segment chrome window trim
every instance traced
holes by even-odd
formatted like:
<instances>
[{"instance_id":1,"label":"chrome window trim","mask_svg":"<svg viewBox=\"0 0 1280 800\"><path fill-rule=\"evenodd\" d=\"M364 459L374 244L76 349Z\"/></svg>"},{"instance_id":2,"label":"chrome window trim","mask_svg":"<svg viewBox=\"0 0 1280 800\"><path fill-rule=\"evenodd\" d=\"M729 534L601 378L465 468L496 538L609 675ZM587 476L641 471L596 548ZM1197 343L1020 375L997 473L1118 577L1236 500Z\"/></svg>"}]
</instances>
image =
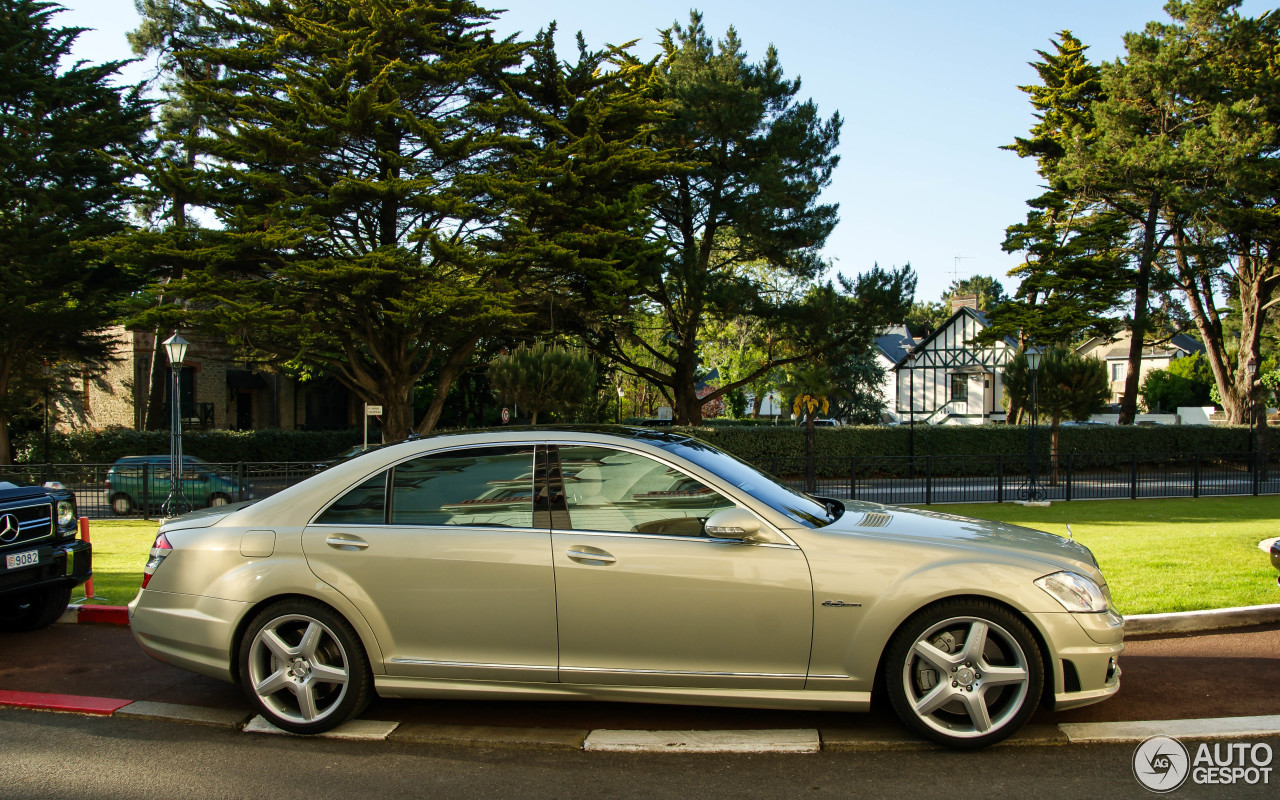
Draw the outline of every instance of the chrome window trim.
<instances>
[{"instance_id":1,"label":"chrome window trim","mask_svg":"<svg viewBox=\"0 0 1280 800\"><path fill-rule=\"evenodd\" d=\"M685 542L774 548L799 550L798 546L792 543L753 542L730 538L699 537L637 532L625 532L597 531L586 529L564 529L552 528L549 533L567 536L598 536L620 538L637 538L650 540L673 541L681 541Z\"/></svg>"}]
</instances>

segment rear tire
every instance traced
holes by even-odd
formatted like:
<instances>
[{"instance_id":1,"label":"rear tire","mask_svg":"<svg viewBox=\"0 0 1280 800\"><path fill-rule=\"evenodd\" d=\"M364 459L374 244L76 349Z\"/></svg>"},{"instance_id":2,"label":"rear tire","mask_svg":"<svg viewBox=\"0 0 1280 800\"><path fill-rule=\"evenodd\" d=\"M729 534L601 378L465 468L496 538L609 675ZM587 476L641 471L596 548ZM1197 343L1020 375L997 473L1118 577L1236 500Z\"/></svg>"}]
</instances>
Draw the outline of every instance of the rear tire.
<instances>
[{"instance_id":1,"label":"rear tire","mask_svg":"<svg viewBox=\"0 0 1280 800\"><path fill-rule=\"evenodd\" d=\"M64 584L35 590L0 600L0 631L13 632L24 632L37 630L47 627L59 619L66 610L69 602L72 587Z\"/></svg>"},{"instance_id":2,"label":"rear tire","mask_svg":"<svg viewBox=\"0 0 1280 800\"><path fill-rule=\"evenodd\" d=\"M215 493L209 497L209 507L218 507L227 505L230 501L227 495L220 493Z\"/></svg>"},{"instance_id":3,"label":"rear tire","mask_svg":"<svg viewBox=\"0 0 1280 800\"><path fill-rule=\"evenodd\" d=\"M298 734L316 734L335 728L363 711L372 698L372 676L366 654L354 629L341 615L322 603L307 599L289 599L270 605L253 618L241 638L238 669L242 686L249 700L268 722L283 730Z\"/></svg>"}]
</instances>

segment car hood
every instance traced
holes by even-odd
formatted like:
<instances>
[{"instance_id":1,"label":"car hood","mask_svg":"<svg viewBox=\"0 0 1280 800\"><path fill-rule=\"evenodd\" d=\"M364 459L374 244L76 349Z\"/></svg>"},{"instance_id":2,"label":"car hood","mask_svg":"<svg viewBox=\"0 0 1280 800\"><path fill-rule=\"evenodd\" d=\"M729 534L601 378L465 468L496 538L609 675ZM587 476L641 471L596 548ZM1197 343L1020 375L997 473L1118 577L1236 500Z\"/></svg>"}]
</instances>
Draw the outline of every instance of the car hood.
<instances>
[{"instance_id":1,"label":"car hood","mask_svg":"<svg viewBox=\"0 0 1280 800\"><path fill-rule=\"evenodd\" d=\"M821 530L856 535L878 535L904 541L914 540L927 544L953 545L999 552L1039 561L1054 569L1071 569L1094 578L1101 577L1095 560L1089 549L1073 541L1047 532L1001 522L981 520L933 511L865 503L849 503L842 517Z\"/></svg>"}]
</instances>

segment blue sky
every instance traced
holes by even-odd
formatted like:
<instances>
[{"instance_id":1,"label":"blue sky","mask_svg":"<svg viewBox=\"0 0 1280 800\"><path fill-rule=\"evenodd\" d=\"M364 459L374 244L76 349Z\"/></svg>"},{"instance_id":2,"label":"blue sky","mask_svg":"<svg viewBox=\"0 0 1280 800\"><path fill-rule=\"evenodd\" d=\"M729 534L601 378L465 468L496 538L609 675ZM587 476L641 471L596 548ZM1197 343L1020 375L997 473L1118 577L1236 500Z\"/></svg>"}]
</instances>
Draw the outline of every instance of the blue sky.
<instances>
[{"instance_id":1,"label":"blue sky","mask_svg":"<svg viewBox=\"0 0 1280 800\"><path fill-rule=\"evenodd\" d=\"M1070 29L1089 46L1093 61L1111 60L1123 53L1123 33L1142 29L1149 20L1164 20L1163 0L995 0L890 2L879 0L794 0L790 3L706 0L696 5L666 0L624 3L577 0L514 1L495 25L500 33L533 33L555 19L562 47L571 47L573 33L582 30L591 46L639 39L636 52L644 57L657 52L657 31L676 21L686 23L691 6L702 10L707 30L718 39L732 24L754 61L773 43L787 76L802 78L801 96L812 98L826 116L838 110L844 120L839 165L824 200L839 203L841 221L824 250L838 271L853 275L877 262L886 267L911 263L919 275L918 299L937 300L955 276L994 275L1012 292L1017 282L1006 275L1021 259L1000 249L1006 226L1024 219L1026 200L1039 193L1033 164L998 148L1026 132L1033 120L1025 95L1016 87L1036 81L1029 63L1059 30ZM132 0L61 0L68 11L56 18L59 24L93 28L79 39L75 56L95 62L132 56L124 36L138 21ZM148 66L137 63L125 73L130 81L147 77ZM1242 11L1257 16L1271 4L1249 0Z\"/></svg>"}]
</instances>

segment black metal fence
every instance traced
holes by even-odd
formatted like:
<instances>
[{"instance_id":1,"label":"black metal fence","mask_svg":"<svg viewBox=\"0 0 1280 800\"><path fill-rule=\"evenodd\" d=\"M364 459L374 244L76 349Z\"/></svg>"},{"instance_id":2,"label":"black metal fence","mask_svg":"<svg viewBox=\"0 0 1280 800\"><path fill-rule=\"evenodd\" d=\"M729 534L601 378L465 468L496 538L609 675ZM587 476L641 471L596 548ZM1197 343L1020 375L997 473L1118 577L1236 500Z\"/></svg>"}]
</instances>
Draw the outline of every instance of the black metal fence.
<instances>
[{"instance_id":1,"label":"black metal fence","mask_svg":"<svg viewBox=\"0 0 1280 800\"><path fill-rule=\"evenodd\" d=\"M1280 458L1259 459L1249 452L1152 455L1116 454L1064 455L1056 462L1044 455L1032 465L1025 456L950 456L819 458L808 472L804 459L763 457L753 462L793 487L829 497L897 504L975 503L1038 500L1125 499L1280 494ZM0 466L0 480L32 485L56 480L75 492L80 513L91 518L160 516L171 485L168 463L146 463L128 467L103 464L44 464ZM266 497L317 473L319 466L304 462L239 462L188 466L182 478L184 500L194 508ZM819 476L808 481L805 474Z\"/></svg>"},{"instance_id":2,"label":"black metal fence","mask_svg":"<svg viewBox=\"0 0 1280 800\"><path fill-rule=\"evenodd\" d=\"M163 506L171 491L170 467L166 461L125 466L102 464L33 464L0 466L0 480L33 485L55 480L74 492L80 514L92 518L119 516L150 518L161 515ZM190 507L197 508L266 497L315 474L320 468L312 462L236 462L188 464L182 475L182 500Z\"/></svg>"},{"instance_id":3,"label":"black metal fence","mask_svg":"<svg viewBox=\"0 0 1280 800\"><path fill-rule=\"evenodd\" d=\"M1157 455L1115 454L1062 455L1056 462L1045 454L1032 463L1026 456L936 456L821 459L808 474L819 476L807 480L804 459L764 459L756 462L795 488L829 497L897 504L1008 502L1032 500L1065 501L1089 499L1123 499L1280 494L1280 461L1274 456L1266 460L1244 453L1190 453Z\"/></svg>"}]
</instances>

